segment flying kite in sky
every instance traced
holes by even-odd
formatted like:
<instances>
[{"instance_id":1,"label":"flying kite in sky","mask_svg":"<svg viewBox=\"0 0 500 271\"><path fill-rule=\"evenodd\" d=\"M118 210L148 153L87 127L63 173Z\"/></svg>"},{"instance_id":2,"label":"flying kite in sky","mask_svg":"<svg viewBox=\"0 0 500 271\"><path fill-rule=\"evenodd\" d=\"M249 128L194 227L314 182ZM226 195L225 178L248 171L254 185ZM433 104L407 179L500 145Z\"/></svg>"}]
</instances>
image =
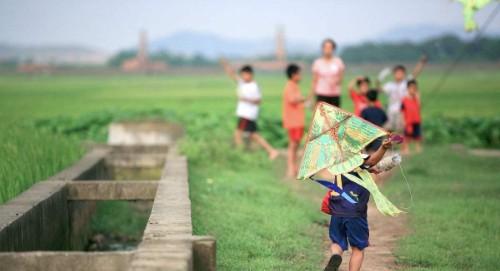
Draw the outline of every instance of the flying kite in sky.
<instances>
[{"instance_id":1,"label":"flying kite in sky","mask_svg":"<svg viewBox=\"0 0 500 271\"><path fill-rule=\"evenodd\" d=\"M355 205L356 201L350 197L348 193L344 193L342 189L342 176L360 185L368 190L371 194L379 211L384 214L394 216L402 212L395 206L381 193L368 170L361 167L363 165L365 156L363 153L364 148L374 140L382 136L388 135L387 131L347 112L339 108L330 105L326 103L319 103L316 108L309 132L301 164L299 170L297 178L302 180L309 179L314 180L313 176L317 174L332 176L331 180L315 180L319 183L327 187L344 198ZM358 176L351 173L356 172Z\"/></svg>"},{"instance_id":2,"label":"flying kite in sky","mask_svg":"<svg viewBox=\"0 0 500 271\"><path fill-rule=\"evenodd\" d=\"M473 31L477 29L477 24L474 19L474 16L476 12L492 1L490 0L456 0L459 2L463 5L463 9L464 23L465 30L469 32Z\"/></svg>"}]
</instances>

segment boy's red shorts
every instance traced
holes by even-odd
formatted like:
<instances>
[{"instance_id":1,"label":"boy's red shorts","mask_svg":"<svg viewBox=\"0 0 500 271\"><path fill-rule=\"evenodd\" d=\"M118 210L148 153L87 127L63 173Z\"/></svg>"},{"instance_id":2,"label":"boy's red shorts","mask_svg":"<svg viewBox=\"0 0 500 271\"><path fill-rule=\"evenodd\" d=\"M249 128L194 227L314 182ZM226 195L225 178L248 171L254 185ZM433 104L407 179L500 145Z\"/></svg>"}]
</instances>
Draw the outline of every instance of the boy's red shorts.
<instances>
[{"instance_id":1,"label":"boy's red shorts","mask_svg":"<svg viewBox=\"0 0 500 271\"><path fill-rule=\"evenodd\" d=\"M288 129L288 133L289 139L290 141L299 142L301 141L304 131L304 129L303 127L299 127L297 128L292 128Z\"/></svg>"}]
</instances>

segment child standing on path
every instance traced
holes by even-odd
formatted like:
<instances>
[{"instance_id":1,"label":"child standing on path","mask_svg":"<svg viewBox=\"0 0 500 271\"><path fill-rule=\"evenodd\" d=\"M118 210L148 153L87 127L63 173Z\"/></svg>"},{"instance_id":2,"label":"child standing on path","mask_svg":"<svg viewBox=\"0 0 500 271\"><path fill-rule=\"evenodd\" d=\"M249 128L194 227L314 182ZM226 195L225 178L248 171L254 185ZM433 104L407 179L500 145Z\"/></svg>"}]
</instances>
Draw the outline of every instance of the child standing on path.
<instances>
[{"instance_id":1,"label":"child standing on path","mask_svg":"<svg viewBox=\"0 0 500 271\"><path fill-rule=\"evenodd\" d=\"M261 93L259 88L253 77L253 70L251 66L246 65L241 68L238 76L225 60L221 60L221 63L227 75L237 83L237 89L238 101L236 113L237 117L238 117L237 128L234 134L234 141L237 146L243 146L243 133L245 132L249 133L250 139L254 141L266 150L270 159L273 160L278 156L278 151L273 148L265 139L258 134L257 122L261 100Z\"/></svg>"},{"instance_id":2,"label":"child standing on path","mask_svg":"<svg viewBox=\"0 0 500 271\"><path fill-rule=\"evenodd\" d=\"M409 141L414 141L417 153L421 152L422 149L421 144L422 135L421 134L421 125L420 102L420 98L418 94L418 85L416 80L410 80L407 84L408 91L408 95L403 98L402 102L401 111L403 112L405 125L405 135L406 139L403 143L402 148L402 154L410 154Z\"/></svg>"},{"instance_id":3,"label":"child standing on path","mask_svg":"<svg viewBox=\"0 0 500 271\"><path fill-rule=\"evenodd\" d=\"M303 97L299 88L299 83L301 79L300 67L295 64L291 64L286 68L286 73L288 80L284 88L283 101L283 127L287 130L289 139L288 148L287 173L287 178L296 177L298 168L297 161L297 152L304 132L305 118L305 113L304 106L305 98Z\"/></svg>"},{"instance_id":4,"label":"child standing on path","mask_svg":"<svg viewBox=\"0 0 500 271\"><path fill-rule=\"evenodd\" d=\"M364 256L364 249L369 246L369 229L367 219L367 206L370 195L370 191L342 176L343 190L350 195L356 198L357 203L353 204L340 195L327 197L327 211L331 216L331 220L329 228L329 235L332 242L331 249L332 255L324 271L337 271L342 261L342 254L350 246L352 250L349 266L349 271L359 271L362 265ZM387 138L376 151L366 158L362 167L369 168L376 165L383 157L386 151L392 146L392 142ZM349 174L359 177L354 171Z\"/></svg>"}]
</instances>

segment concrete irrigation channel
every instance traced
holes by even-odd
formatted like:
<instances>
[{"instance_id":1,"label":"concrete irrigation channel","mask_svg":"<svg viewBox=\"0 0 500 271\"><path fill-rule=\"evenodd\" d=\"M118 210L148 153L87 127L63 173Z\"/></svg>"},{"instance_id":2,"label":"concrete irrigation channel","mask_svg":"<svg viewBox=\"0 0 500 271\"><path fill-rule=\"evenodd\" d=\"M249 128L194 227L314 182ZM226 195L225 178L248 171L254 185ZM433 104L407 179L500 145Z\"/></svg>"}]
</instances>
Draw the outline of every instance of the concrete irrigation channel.
<instances>
[{"instance_id":1,"label":"concrete irrigation channel","mask_svg":"<svg viewBox=\"0 0 500 271\"><path fill-rule=\"evenodd\" d=\"M45 181L39 182L15 198L0 206L0 270L11 271L106 270L177 270L181 271L215 270L216 242L211 236L192 236L191 204L189 197L188 174L188 163L186 157L179 155L175 146L175 141L183 132L179 126L162 122L131 122L115 123L110 126L108 145L94 146L80 161ZM150 212L142 236L135 244L124 246L114 246L115 249L100 251L89 251L89 247L100 247L88 242L92 239L91 220L96 214L100 203L109 201L128 201L134 210L142 212Z\"/></svg>"}]
</instances>

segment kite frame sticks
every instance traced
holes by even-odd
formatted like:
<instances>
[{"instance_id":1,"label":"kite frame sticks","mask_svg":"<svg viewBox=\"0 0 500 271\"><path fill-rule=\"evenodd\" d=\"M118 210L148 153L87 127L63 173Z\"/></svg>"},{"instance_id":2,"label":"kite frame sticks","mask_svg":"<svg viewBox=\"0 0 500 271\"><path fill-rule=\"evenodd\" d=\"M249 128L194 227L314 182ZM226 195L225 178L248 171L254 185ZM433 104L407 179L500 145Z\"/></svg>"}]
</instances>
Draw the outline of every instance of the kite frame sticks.
<instances>
[{"instance_id":1,"label":"kite frame sticks","mask_svg":"<svg viewBox=\"0 0 500 271\"><path fill-rule=\"evenodd\" d=\"M318 107L323 104L328 106L333 107L340 111L349 115L349 117L341 121L337 126L341 124L340 123L345 121L349 119L349 118L353 116L353 113L345 110L341 108L322 101L316 103L314 110L314 114L312 120L314 120L318 111ZM364 119L360 118L360 120L370 125L375 126L384 131L388 134L386 135L390 135L393 133L386 129L370 122ZM313 121L310 122L308 132L306 146L309 142L309 141L313 140L316 138L311 138L311 130L313 123ZM329 131L327 130L328 131L323 131L320 135L324 134Z\"/></svg>"},{"instance_id":2,"label":"kite frame sticks","mask_svg":"<svg viewBox=\"0 0 500 271\"><path fill-rule=\"evenodd\" d=\"M312 145L316 149L324 147L317 145L317 139L326 135L331 135L333 142L331 144L337 143L339 145L338 150L343 157L343 145L339 144L340 136L344 137L346 133L340 134L338 130L343 124L350 125L345 122L354 119L360 124L365 124L375 129L369 137L364 140L359 141L355 148L348 152L356 152L356 155L362 155L364 148L374 140L373 137L387 136L391 136L392 133L381 127L361 118L357 117L352 113L324 102L318 102L315 107L315 111L308 130L307 139L304 149L311 151ZM346 172L345 173L346 178L366 188L374 195L374 199L378 210L383 214L394 216L402 212L383 195L367 170L360 168L359 166L353 169L361 175L358 179ZM304 163L316 163L310 160L312 157L303 155L301 161L301 168L297 177L303 180L309 179L320 183L313 176L320 171L325 169L329 169L332 165L321 163L307 169ZM411 200L410 207L413 205L413 197L410 186L400 164L399 165L408 188ZM334 169L335 173L329 170L331 174L339 174L344 175L343 171L349 168ZM321 178L323 182L329 182L333 183L336 181ZM319 122L324 123L318 127L315 127ZM329 115L332 114L341 114L334 117ZM362 130L361 133L370 132ZM347 165L349 167L355 165ZM356 163L360 162L356 160Z\"/></svg>"},{"instance_id":3,"label":"kite frame sticks","mask_svg":"<svg viewBox=\"0 0 500 271\"><path fill-rule=\"evenodd\" d=\"M306 144L304 145L304 149L307 149L308 144L314 139L311 134L313 124L316 117L316 115L319 111L318 108L323 105L333 107L345 114L349 115L349 117L341 121L342 122L343 122L347 120L354 115L353 114L353 113L347 111L341 108L322 101L318 102L315 105L313 117L309 125L308 132L306 140ZM386 133L386 135L391 136L389 135L393 134L386 129L361 118L358 118L362 121L370 125L377 127ZM320 135L319 136L324 134L328 132L330 130L325 130L327 131L322 131ZM304 156L302 156L300 165L301 164L303 163Z\"/></svg>"}]
</instances>

